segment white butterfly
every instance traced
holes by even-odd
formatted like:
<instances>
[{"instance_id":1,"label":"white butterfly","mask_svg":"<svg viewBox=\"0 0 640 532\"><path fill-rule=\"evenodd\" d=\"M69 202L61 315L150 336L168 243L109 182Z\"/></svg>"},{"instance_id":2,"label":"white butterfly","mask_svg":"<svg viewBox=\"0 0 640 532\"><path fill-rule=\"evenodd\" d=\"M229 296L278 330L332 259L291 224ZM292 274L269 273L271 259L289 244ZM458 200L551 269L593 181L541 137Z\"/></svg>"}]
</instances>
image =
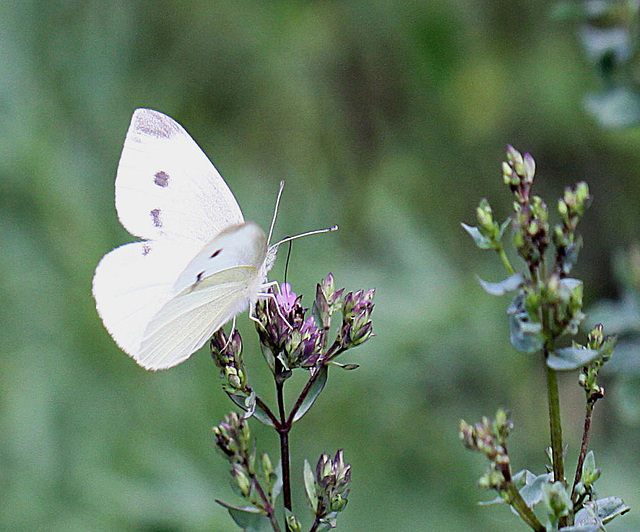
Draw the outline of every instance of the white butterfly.
<instances>
[{"instance_id":1,"label":"white butterfly","mask_svg":"<svg viewBox=\"0 0 640 532\"><path fill-rule=\"evenodd\" d=\"M107 253L97 266L93 282L93 292L98 312L106 328L119 346L140 365L151 370L170 368L185 360L208 340L216 330L254 303L263 293L279 244L296 237L287 238L271 246L261 228L252 222L246 222L232 193L213 165L188 133L170 117L150 109L136 109L125 139L115 182L115 202L120 221L127 231L143 241L126 244Z\"/></svg>"}]
</instances>

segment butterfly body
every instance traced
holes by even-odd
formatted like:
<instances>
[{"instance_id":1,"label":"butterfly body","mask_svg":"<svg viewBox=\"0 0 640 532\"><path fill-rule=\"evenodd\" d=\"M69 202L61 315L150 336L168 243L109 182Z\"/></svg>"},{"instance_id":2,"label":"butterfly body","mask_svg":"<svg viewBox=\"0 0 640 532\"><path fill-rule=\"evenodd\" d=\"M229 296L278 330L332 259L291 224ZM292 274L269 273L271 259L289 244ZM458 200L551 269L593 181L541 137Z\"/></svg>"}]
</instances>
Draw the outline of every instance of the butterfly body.
<instances>
[{"instance_id":1,"label":"butterfly body","mask_svg":"<svg viewBox=\"0 0 640 532\"><path fill-rule=\"evenodd\" d=\"M98 311L107 329L118 345L141 366L153 370L169 368L185 360L205 343L217 329L257 300L262 290L278 246L268 247L267 239L261 228L252 222L246 222L232 193L211 162L183 128L166 115L147 109L138 109L134 113L126 138L116 177L116 207L121 224L133 235L140 237L143 241L126 244L105 255L97 267L93 282L93 291Z\"/></svg>"}]
</instances>

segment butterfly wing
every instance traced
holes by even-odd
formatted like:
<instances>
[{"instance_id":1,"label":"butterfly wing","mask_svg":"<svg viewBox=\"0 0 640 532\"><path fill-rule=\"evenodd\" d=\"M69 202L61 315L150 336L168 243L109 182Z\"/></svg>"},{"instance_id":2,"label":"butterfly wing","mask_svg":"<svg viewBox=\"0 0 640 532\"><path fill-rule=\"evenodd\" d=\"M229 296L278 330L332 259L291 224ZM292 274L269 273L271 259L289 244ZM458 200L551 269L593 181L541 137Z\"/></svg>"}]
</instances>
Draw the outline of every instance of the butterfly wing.
<instances>
[{"instance_id":1,"label":"butterfly wing","mask_svg":"<svg viewBox=\"0 0 640 532\"><path fill-rule=\"evenodd\" d=\"M199 250L192 245L178 245L174 242L155 241L130 243L117 248L105 255L97 267L93 281L93 292L98 312L106 328L119 346L128 354L134 357L139 352L145 330L152 318L172 297L174 283L189 261Z\"/></svg>"},{"instance_id":2,"label":"butterfly wing","mask_svg":"<svg viewBox=\"0 0 640 532\"><path fill-rule=\"evenodd\" d=\"M265 263L267 248L265 234L256 224L248 223L230 227L205 246L185 268L172 289L173 295L152 318L145 330L139 352L132 354L133 358L143 367L154 370L170 368L185 360L211 337L213 333L256 300L266 276Z\"/></svg>"},{"instance_id":3,"label":"butterfly wing","mask_svg":"<svg viewBox=\"0 0 640 532\"><path fill-rule=\"evenodd\" d=\"M168 238L181 242L196 241L202 244L208 242L227 227L244 221L241 211L232 193L209 159L182 126L166 115L149 109L137 109L134 113L125 140L116 178L116 207L121 224L132 234L144 239L154 240Z\"/></svg>"}]
</instances>

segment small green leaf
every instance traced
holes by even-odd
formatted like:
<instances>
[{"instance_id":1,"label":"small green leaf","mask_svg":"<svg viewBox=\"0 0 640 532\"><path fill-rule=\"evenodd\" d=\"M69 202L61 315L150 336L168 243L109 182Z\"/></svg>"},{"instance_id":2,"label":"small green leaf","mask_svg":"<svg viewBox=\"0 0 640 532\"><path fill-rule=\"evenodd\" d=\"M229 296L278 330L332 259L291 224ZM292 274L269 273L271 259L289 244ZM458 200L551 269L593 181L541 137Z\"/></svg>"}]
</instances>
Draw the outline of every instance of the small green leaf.
<instances>
[{"instance_id":1,"label":"small green leaf","mask_svg":"<svg viewBox=\"0 0 640 532\"><path fill-rule=\"evenodd\" d=\"M590 524L592 525L577 525L559 528L559 532L598 532L602 530L600 525L596 525Z\"/></svg>"},{"instance_id":2,"label":"small green leaf","mask_svg":"<svg viewBox=\"0 0 640 532\"><path fill-rule=\"evenodd\" d=\"M511 223L511 218L507 218L507 220L500 225L499 238L501 239L505 230Z\"/></svg>"},{"instance_id":3,"label":"small green leaf","mask_svg":"<svg viewBox=\"0 0 640 532\"><path fill-rule=\"evenodd\" d=\"M275 427L275 424L260 405L259 403L256 403L254 412L253 413L253 417L265 425L271 427Z\"/></svg>"},{"instance_id":4,"label":"small green leaf","mask_svg":"<svg viewBox=\"0 0 640 532\"><path fill-rule=\"evenodd\" d=\"M345 364L334 361L330 361L329 360L328 365L332 365L340 368L346 370L354 370L360 367L358 366L360 365L353 363L349 363Z\"/></svg>"},{"instance_id":5,"label":"small green leaf","mask_svg":"<svg viewBox=\"0 0 640 532\"><path fill-rule=\"evenodd\" d=\"M270 520L264 513L262 509L250 505L241 507L230 505L219 500L216 500L216 502L226 508L236 524L246 532L265 532L272 529Z\"/></svg>"},{"instance_id":6,"label":"small green leaf","mask_svg":"<svg viewBox=\"0 0 640 532\"><path fill-rule=\"evenodd\" d=\"M630 507L626 505L622 499L618 497L612 496L601 499L597 499L596 503L598 510L598 515L602 520L606 524L619 515L623 515L629 511L630 511Z\"/></svg>"},{"instance_id":7,"label":"small green leaf","mask_svg":"<svg viewBox=\"0 0 640 532\"><path fill-rule=\"evenodd\" d=\"M519 273L516 273L500 282L493 283L482 280L480 277L476 276L483 289L490 295L501 296L509 292L512 292L518 289L524 281L524 277Z\"/></svg>"},{"instance_id":8,"label":"small green leaf","mask_svg":"<svg viewBox=\"0 0 640 532\"><path fill-rule=\"evenodd\" d=\"M573 346L565 348L557 349L549 355L546 362L547 366L557 371L571 371L588 365L602 355L603 349L594 350L581 346Z\"/></svg>"},{"instance_id":9,"label":"small green leaf","mask_svg":"<svg viewBox=\"0 0 640 532\"><path fill-rule=\"evenodd\" d=\"M249 395L241 393L233 393L227 392L232 401L238 406L245 412L242 417L245 419L247 419L253 415L256 407L256 397L255 392L252 391Z\"/></svg>"},{"instance_id":10,"label":"small green leaf","mask_svg":"<svg viewBox=\"0 0 640 532\"><path fill-rule=\"evenodd\" d=\"M315 483L315 476L308 461L305 458L304 463L304 469L303 473L304 477L304 482L305 490L307 495L307 499L315 515L317 511L317 504L318 504L316 488Z\"/></svg>"},{"instance_id":11,"label":"small green leaf","mask_svg":"<svg viewBox=\"0 0 640 532\"><path fill-rule=\"evenodd\" d=\"M495 247L491 240L484 236L477 227L468 225L464 223L461 223L462 226L468 233L473 239L476 245L481 249L491 249Z\"/></svg>"},{"instance_id":12,"label":"small green leaf","mask_svg":"<svg viewBox=\"0 0 640 532\"><path fill-rule=\"evenodd\" d=\"M311 387L309 392L303 401L300 407L296 413L293 420L295 422L302 418L311 407L322 391L327 381L328 374L328 370L327 366L323 366L320 370L320 374Z\"/></svg>"},{"instance_id":13,"label":"small green leaf","mask_svg":"<svg viewBox=\"0 0 640 532\"><path fill-rule=\"evenodd\" d=\"M282 469L282 464L281 459L278 463L274 472L277 477L272 489L272 503L274 503L280 494L282 490L283 486Z\"/></svg>"},{"instance_id":14,"label":"small green leaf","mask_svg":"<svg viewBox=\"0 0 640 532\"><path fill-rule=\"evenodd\" d=\"M532 507L541 502L543 498L543 493L542 486L550 483L552 475L550 474L544 474L538 476L532 475L533 478L528 478L525 486L520 489L520 493L527 505L527 506Z\"/></svg>"},{"instance_id":15,"label":"small green leaf","mask_svg":"<svg viewBox=\"0 0 640 532\"><path fill-rule=\"evenodd\" d=\"M540 350L543 344L542 334L542 326L540 323L531 321L525 308L524 301L524 293L520 292L516 296L507 310L509 318L510 332L510 340L515 349L524 353L533 353Z\"/></svg>"}]
</instances>

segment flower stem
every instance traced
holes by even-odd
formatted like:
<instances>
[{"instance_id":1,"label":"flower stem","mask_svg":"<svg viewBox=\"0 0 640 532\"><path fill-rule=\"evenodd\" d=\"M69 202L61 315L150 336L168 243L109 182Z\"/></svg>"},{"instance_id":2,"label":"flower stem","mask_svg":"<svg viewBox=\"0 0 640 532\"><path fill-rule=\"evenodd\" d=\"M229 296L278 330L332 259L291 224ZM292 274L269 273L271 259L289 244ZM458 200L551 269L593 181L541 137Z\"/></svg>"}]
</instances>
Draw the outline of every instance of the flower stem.
<instances>
[{"instance_id":1,"label":"flower stem","mask_svg":"<svg viewBox=\"0 0 640 532\"><path fill-rule=\"evenodd\" d=\"M571 495L572 501L574 497L576 485L578 484L582 476L582 470L584 461L588 448L588 442L592 417L593 409L595 402L587 401L583 433L582 442L574 479Z\"/></svg>"},{"instance_id":2,"label":"flower stem","mask_svg":"<svg viewBox=\"0 0 640 532\"><path fill-rule=\"evenodd\" d=\"M562 437L562 429L560 415L559 394L558 389L557 372L545 365L547 381L548 403L549 411L550 429L554 482L565 482L564 474L563 452ZM549 354L546 346L544 349L545 362Z\"/></svg>"},{"instance_id":3,"label":"flower stem","mask_svg":"<svg viewBox=\"0 0 640 532\"><path fill-rule=\"evenodd\" d=\"M510 262L504 250L504 248L500 242L500 245L496 250L504 266L509 274L510 275L514 275L515 271Z\"/></svg>"},{"instance_id":4,"label":"flower stem","mask_svg":"<svg viewBox=\"0 0 640 532\"><path fill-rule=\"evenodd\" d=\"M276 377L276 386L278 409L279 409L280 423L277 429L280 439L280 445L282 469L283 491L284 505L288 510L292 511L291 491L290 470L289 437L288 438L291 425L286 419L283 389L285 383Z\"/></svg>"},{"instance_id":5,"label":"flower stem","mask_svg":"<svg viewBox=\"0 0 640 532\"><path fill-rule=\"evenodd\" d=\"M526 503L515 486L512 482L508 482L506 492L508 499L508 501L511 506L518 514L525 523L537 532L545 532L545 527L540 522L532 510Z\"/></svg>"}]
</instances>

